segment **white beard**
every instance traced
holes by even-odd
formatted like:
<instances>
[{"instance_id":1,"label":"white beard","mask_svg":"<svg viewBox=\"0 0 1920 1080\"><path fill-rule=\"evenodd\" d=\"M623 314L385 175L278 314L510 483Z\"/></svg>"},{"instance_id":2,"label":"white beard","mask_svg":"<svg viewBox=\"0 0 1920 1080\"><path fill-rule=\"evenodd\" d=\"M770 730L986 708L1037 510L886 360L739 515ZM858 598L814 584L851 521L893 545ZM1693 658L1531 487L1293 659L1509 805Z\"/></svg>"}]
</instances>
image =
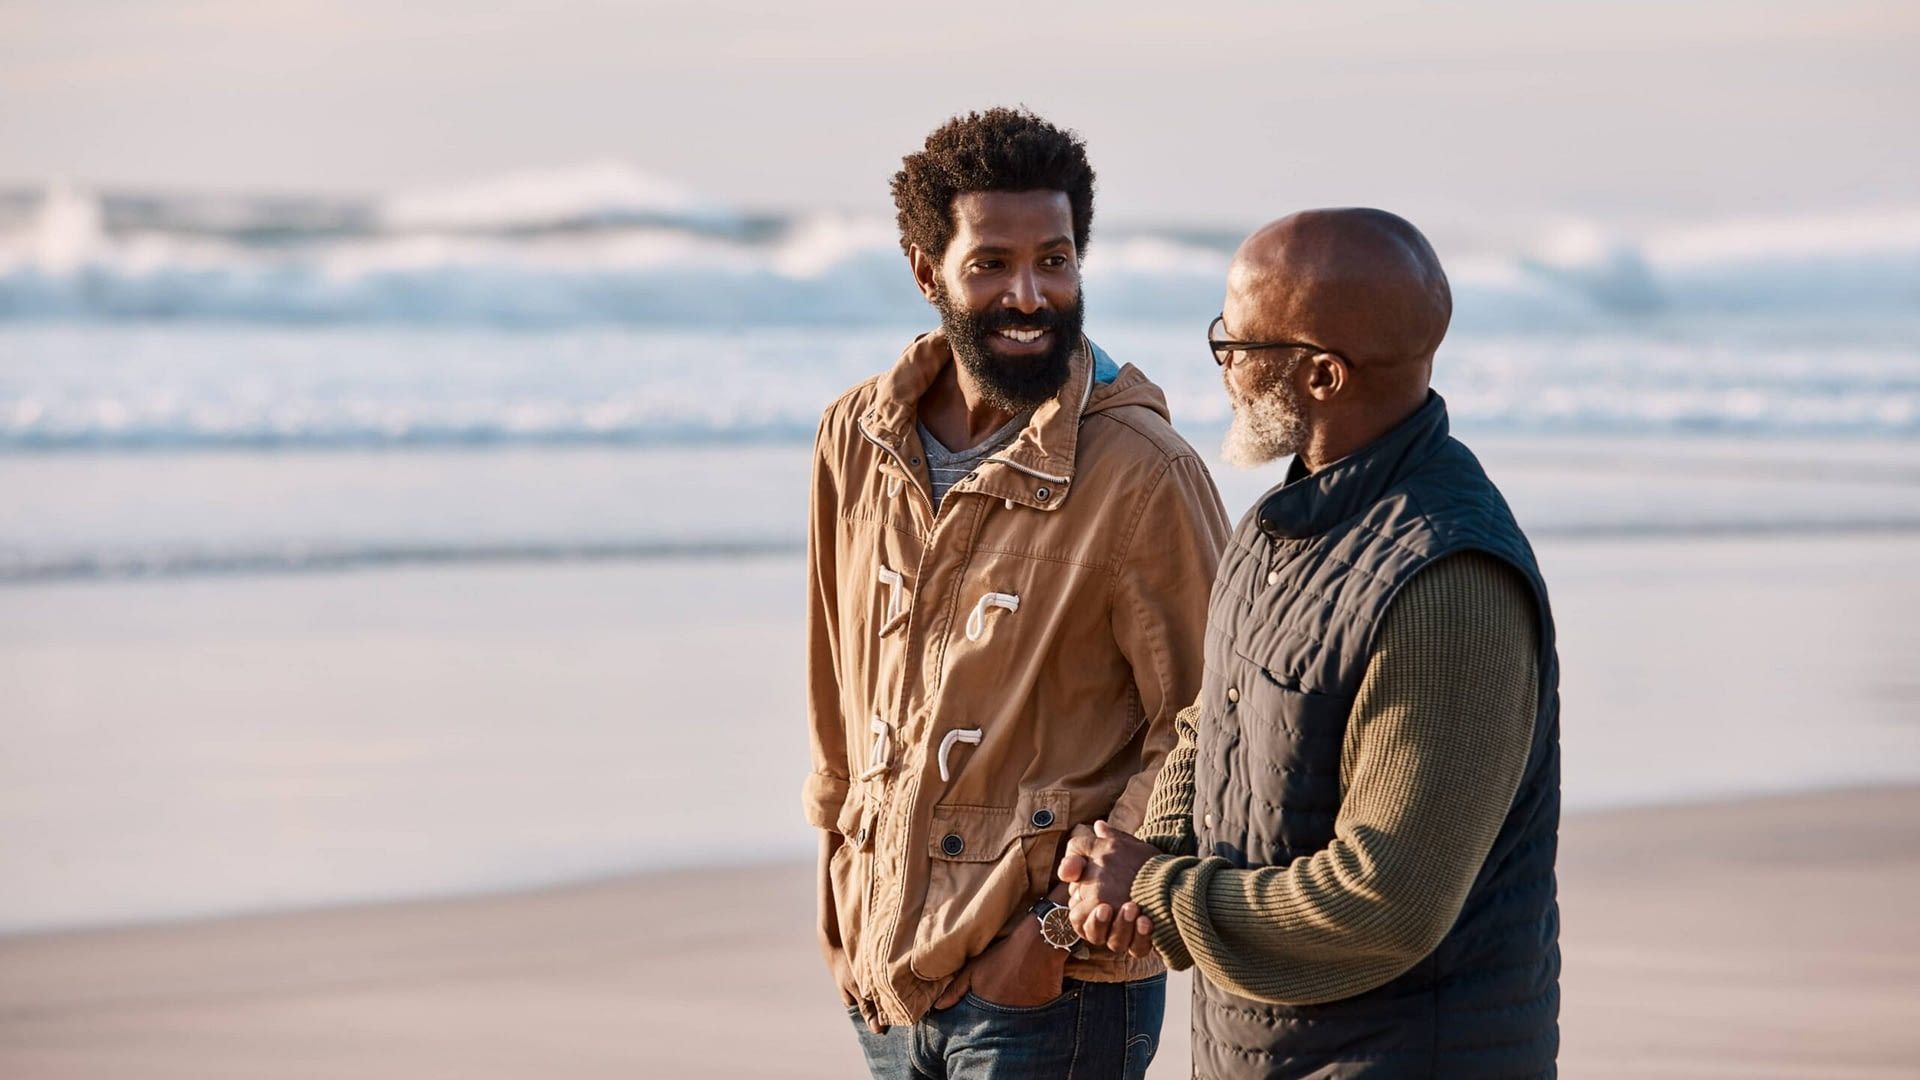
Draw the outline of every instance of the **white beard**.
<instances>
[{"instance_id":1,"label":"white beard","mask_svg":"<svg viewBox=\"0 0 1920 1080\"><path fill-rule=\"evenodd\" d=\"M1271 392L1244 400L1229 392L1234 417L1222 445L1222 456L1228 463L1243 468L1255 468L1285 456L1297 454L1304 448L1308 434L1306 419L1290 395L1291 385L1285 379L1278 381Z\"/></svg>"}]
</instances>

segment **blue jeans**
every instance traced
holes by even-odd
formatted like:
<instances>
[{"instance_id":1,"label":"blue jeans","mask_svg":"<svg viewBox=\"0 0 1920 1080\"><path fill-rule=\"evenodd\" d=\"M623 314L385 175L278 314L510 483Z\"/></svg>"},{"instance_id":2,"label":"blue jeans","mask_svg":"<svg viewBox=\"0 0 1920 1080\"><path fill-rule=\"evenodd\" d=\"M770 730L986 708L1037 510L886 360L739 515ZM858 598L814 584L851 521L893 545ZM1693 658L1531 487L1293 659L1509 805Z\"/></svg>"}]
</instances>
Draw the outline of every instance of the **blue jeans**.
<instances>
[{"instance_id":1,"label":"blue jeans","mask_svg":"<svg viewBox=\"0 0 1920 1080\"><path fill-rule=\"evenodd\" d=\"M1127 983L1092 983L1068 978L1061 997L1037 1007L1015 1008L990 1003L970 993L951 1008L930 1012L914 1025L890 1027L883 1035L870 1032L856 1010L849 1010L874 1080L1137 1080L1144 1077L1158 1045L1165 1003L1165 974Z\"/></svg>"}]
</instances>

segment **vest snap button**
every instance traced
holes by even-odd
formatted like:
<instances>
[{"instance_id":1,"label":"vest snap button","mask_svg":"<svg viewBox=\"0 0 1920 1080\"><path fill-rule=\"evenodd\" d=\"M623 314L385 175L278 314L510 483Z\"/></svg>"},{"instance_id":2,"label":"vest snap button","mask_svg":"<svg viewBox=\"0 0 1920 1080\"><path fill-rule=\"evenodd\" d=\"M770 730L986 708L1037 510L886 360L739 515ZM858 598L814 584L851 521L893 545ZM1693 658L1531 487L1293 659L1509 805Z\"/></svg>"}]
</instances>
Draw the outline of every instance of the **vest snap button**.
<instances>
[{"instance_id":1,"label":"vest snap button","mask_svg":"<svg viewBox=\"0 0 1920 1080\"><path fill-rule=\"evenodd\" d=\"M964 851L965 844L963 838L959 835L950 833L942 839L942 851L950 857L956 857Z\"/></svg>"},{"instance_id":2,"label":"vest snap button","mask_svg":"<svg viewBox=\"0 0 1920 1080\"><path fill-rule=\"evenodd\" d=\"M1229 703L1237 703L1240 696L1236 687L1229 687L1226 692L1226 698Z\"/></svg>"},{"instance_id":3,"label":"vest snap button","mask_svg":"<svg viewBox=\"0 0 1920 1080\"><path fill-rule=\"evenodd\" d=\"M1039 501L1043 502L1048 500L1051 494L1050 489L1046 487L1039 487L1035 493L1035 498Z\"/></svg>"},{"instance_id":4,"label":"vest snap button","mask_svg":"<svg viewBox=\"0 0 1920 1080\"><path fill-rule=\"evenodd\" d=\"M1050 809L1042 808L1034 811L1031 817L1031 822L1035 827L1044 829L1049 827L1055 822L1055 815Z\"/></svg>"}]
</instances>

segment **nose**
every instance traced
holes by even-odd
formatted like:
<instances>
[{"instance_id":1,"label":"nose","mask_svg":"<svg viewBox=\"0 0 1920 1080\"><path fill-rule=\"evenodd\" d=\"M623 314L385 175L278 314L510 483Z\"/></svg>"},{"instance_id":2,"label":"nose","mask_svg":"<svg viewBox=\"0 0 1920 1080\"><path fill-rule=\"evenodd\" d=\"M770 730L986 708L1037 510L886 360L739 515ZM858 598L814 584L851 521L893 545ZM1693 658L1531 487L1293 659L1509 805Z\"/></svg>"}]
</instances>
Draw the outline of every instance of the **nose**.
<instances>
[{"instance_id":1,"label":"nose","mask_svg":"<svg viewBox=\"0 0 1920 1080\"><path fill-rule=\"evenodd\" d=\"M1045 300L1040 288L1037 277L1030 267L1016 272L1013 276L1003 300L1004 304L1026 314L1034 313L1045 306Z\"/></svg>"}]
</instances>

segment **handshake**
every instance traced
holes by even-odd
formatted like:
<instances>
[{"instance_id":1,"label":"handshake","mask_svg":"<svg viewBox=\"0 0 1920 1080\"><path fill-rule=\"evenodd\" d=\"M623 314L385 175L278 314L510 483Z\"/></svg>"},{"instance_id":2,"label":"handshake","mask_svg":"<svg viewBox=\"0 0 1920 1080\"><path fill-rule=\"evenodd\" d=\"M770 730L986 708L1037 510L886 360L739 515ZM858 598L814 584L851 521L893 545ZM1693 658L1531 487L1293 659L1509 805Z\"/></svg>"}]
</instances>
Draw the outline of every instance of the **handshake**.
<instances>
[{"instance_id":1,"label":"handshake","mask_svg":"<svg viewBox=\"0 0 1920 1080\"><path fill-rule=\"evenodd\" d=\"M1056 875L1069 889L1069 919L1076 933L1090 945L1138 957L1151 953L1153 922L1130 897L1133 882L1145 861L1163 853L1158 848L1102 821L1074 829Z\"/></svg>"}]
</instances>

